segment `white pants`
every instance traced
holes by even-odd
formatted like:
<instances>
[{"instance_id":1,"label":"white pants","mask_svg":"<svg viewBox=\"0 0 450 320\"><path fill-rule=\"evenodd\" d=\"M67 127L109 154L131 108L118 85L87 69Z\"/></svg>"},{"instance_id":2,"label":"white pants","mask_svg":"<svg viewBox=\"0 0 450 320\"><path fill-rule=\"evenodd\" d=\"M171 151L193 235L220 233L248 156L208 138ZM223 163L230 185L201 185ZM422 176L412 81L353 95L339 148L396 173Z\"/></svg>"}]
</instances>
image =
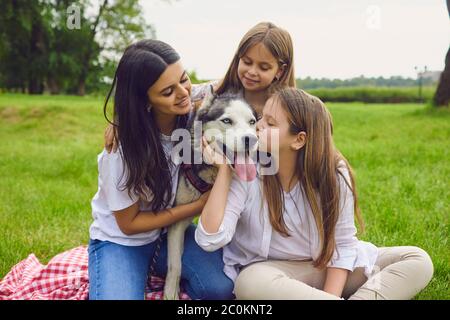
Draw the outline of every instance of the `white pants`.
<instances>
[{"instance_id":1,"label":"white pants","mask_svg":"<svg viewBox=\"0 0 450 320\"><path fill-rule=\"evenodd\" d=\"M349 273L342 297L355 300L383 300L387 299L401 300L410 299L427 286L433 276L433 265L430 257L425 251L417 247L402 246L400 247L385 247L379 248L379 252L375 267L375 272L369 279L364 275L363 268L358 268ZM297 300L316 299L339 299L338 297L323 291L326 275L326 269L321 270L313 266L312 261L292 261L271 260L267 261L254 263L244 268L240 273L235 283L235 293L237 299Z\"/></svg>"}]
</instances>

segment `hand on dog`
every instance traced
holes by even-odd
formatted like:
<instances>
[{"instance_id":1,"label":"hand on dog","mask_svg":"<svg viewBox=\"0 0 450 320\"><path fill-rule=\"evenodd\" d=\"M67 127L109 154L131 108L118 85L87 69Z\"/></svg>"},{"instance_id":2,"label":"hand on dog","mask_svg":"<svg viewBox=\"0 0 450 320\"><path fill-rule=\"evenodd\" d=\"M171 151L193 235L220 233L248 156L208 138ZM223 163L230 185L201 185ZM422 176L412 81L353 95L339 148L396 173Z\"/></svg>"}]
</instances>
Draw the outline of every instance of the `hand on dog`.
<instances>
[{"instance_id":1,"label":"hand on dog","mask_svg":"<svg viewBox=\"0 0 450 320\"><path fill-rule=\"evenodd\" d=\"M114 126L111 124L109 124L107 128L105 130L104 137L104 141L105 145L104 146L106 150L108 153L115 152L116 152L118 147L117 142L115 138L115 126Z\"/></svg>"},{"instance_id":2,"label":"hand on dog","mask_svg":"<svg viewBox=\"0 0 450 320\"><path fill-rule=\"evenodd\" d=\"M203 208L205 205L207 201L210 194L211 190L208 191L202 194L198 200L200 202L201 206L201 210L203 210Z\"/></svg>"},{"instance_id":3,"label":"hand on dog","mask_svg":"<svg viewBox=\"0 0 450 320\"><path fill-rule=\"evenodd\" d=\"M210 144L209 145L205 137L203 135L202 140L202 152L203 158L206 163L214 166L218 169L223 165L227 165L229 161L228 160L225 156L220 150L215 141Z\"/></svg>"}]
</instances>

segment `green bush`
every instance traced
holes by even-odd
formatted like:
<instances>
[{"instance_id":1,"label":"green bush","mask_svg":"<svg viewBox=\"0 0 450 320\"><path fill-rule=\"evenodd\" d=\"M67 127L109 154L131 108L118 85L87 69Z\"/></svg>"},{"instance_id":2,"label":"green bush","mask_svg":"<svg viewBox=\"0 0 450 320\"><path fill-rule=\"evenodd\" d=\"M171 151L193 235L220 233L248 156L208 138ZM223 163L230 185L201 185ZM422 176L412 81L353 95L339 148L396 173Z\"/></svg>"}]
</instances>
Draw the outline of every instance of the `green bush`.
<instances>
[{"instance_id":1,"label":"green bush","mask_svg":"<svg viewBox=\"0 0 450 320\"><path fill-rule=\"evenodd\" d=\"M422 88L422 99L420 98L418 88L416 87L341 87L337 88L322 88L306 90L310 93L318 97L325 102L351 102L355 101L369 103L405 103L426 102L432 99L435 89L434 87L426 87Z\"/></svg>"}]
</instances>

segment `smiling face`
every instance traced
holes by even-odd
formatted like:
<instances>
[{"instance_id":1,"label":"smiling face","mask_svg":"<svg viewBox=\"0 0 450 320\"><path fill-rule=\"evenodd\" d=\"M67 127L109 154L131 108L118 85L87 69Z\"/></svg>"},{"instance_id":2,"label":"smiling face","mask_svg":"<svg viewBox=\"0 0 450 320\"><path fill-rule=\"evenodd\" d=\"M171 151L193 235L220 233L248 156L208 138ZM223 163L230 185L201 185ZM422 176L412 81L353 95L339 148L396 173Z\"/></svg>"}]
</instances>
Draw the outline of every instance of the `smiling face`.
<instances>
[{"instance_id":1,"label":"smiling face","mask_svg":"<svg viewBox=\"0 0 450 320\"><path fill-rule=\"evenodd\" d=\"M228 159L237 176L243 180L250 181L256 177L256 168L255 164L251 158L257 149L256 122L256 115L250 106L242 100L237 99L217 98L207 97L198 112L196 120L201 122L203 135L206 139L208 143L215 142L212 148L218 148Z\"/></svg>"},{"instance_id":2,"label":"smiling face","mask_svg":"<svg viewBox=\"0 0 450 320\"><path fill-rule=\"evenodd\" d=\"M238 66L238 77L245 89L251 91L259 91L267 89L275 79L275 77L280 78L283 71L279 66L278 61L266 47L263 43L257 43L246 51L244 55L240 58Z\"/></svg>"},{"instance_id":3,"label":"smiling face","mask_svg":"<svg viewBox=\"0 0 450 320\"><path fill-rule=\"evenodd\" d=\"M149 89L147 93L150 103L154 112L167 115L182 115L188 113L191 108L191 102L190 98L191 90L191 83L188 75L187 74L180 61L178 61L168 66L158 79Z\"/></svg>"},{"instance_id":4,"label":"smiling face","mask_svg":"<svg viewBox=\"0 0 450 320\"><path fill-rule=\"evenodd\" d=\"M232 152L251 152L255 150L257 141L256 132L256 120L255 115L251 108L244 102L240 100L226 100L216 99L211 107L205 115L198 118L202 121L204 134L208 142L216 141L223 145Z\"/></svg>"}]
</instances>

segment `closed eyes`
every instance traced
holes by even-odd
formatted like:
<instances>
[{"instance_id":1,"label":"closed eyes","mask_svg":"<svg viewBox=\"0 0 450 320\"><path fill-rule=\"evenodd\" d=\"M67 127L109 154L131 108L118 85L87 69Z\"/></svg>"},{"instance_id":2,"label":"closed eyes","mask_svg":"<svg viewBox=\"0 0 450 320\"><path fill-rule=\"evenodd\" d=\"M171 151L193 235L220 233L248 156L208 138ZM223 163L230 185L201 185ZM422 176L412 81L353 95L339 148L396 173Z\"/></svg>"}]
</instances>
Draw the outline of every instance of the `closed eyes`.
<instances>
[{"instance_id":1,"label":"closed eyes","mask_svg":"<svg viewBox=\"0 0 450 320\"><path fill-rule=\"evenodd\" d=\"M163 93L163 95L167 97L171 95L174 91L174 90L172 87L168 89L170 91ZM179 82L181 83L186 83L189 79L190 78L186 77Z\"/></svg>"}]
</instances>

